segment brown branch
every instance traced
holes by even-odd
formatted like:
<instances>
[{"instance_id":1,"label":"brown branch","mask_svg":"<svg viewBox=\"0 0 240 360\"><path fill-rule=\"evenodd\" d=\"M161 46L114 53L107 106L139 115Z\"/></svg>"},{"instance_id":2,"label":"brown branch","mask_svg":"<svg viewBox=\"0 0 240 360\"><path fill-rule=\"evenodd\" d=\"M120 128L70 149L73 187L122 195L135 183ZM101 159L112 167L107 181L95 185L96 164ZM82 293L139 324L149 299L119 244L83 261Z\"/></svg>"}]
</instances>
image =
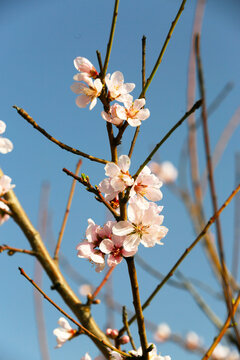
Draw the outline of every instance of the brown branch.
<instances>
[{"instance_id":1,"label":"brown branch","mask_svg":"<svg viewBox=\"0 0 240 360\"><path fill-rule=\"evenodd\" d=\"M4 251L8 251L8 255L11 256L15 254L16 253L21 253L30 255L35 256L36 256L36 253L34 251L22 249L11 247L7 245L6 246L5 244L0 246L0 253Z\"/></svg>"},{"instance_id":2,"label":"brown branch","mask_svg":"<svg viewBox=\"0 0 240 360\"><path fill-rule=\"evenodd\" d=\"M136 352L137 349L134 342L133 338L131 334L128 322L128 317L126 307L127 306L123 306L122 315L123 322L124 326L125 327L130 340L130 342L132 346L133 350L135 350Z\"/></svg>"},{"instance_id":3,"label":"brown branch","mask_svg":"<svg viewBox=\"0 0 240 360\"><path fill-rule=\"evenodd\" d=\"M105 199L97 186L94 187L90 184L89 177L82 174L82 178L77 176L73 173L65 168L63 168L63 171L68 175L72 177L86 187L87 191L94 193L96 195L96 199L103 203L113 215L117 221L118 219L119 221L119 216L115 210L112 207Z\"/></svg>"},{"instance_id":4,"label":"brown branch","mask_svg":"<svg viewBox=\"0 0 240 360\"><path fill-rule=\"evenodd\" d=\"M125 357L129 355L117 349L113 346L103 340L104 339L99 338L88 330L68 314L59 306L49 297L46 294L31 278L27 275L23 269L19 267L20 274L24 276L43 296L46 300L50 303L60 312L71 321L76 325L78 326L81 332L82 333L87 335L91 338L105 346L115 351L116 351Z\"/></svg>"},{"instance_id":5,"label":"brown branch","mask_svg":"<svg viewBox=\"0 0 240 360\"><path fill-rule=\"evenodd\" d=\"M148 344L145 327L144 318L140 298L139 289L136 270L134 262L134 257L129 257L124 259L127 261L129 275L131 284L133 298L133 302L135 310L135 315L137 319L139 336L142 349L143 358L146 360L149 358L147 348L148 350Z\"/></svg>"},{"instance_id":6,"label":"brown branch","mask_svg":"<svg viewBox=\"0 0 240 360\"><path fill-rule=\"evenodd\" d=\"M204 228L194 241L185 251L178 260L165 277L161 282L155 289L142 306L143 310L150 305L150 304L152 300L158 292L170 278L171 278L175 271L191 251L197 244L205 235L210 227L221 213L228 205L234 197L240 190L240 183L227 199L224 203L215 214L211 217L207 223ZM136 318L136 314L129 320L129 324L131 324ZM125 330L123 327L120 331L121 332Z\"/></svg>"},{"instance_id":7,"label":"brown branch","mask_svg":"<svg viewBox=\"0 0 240 360\"><path fill-rule=\"evenodd\" d=\"M50 360L46 331L45 319L44 314L43 303L43 299L40 293L33 287L34 303L34 308L35 312L36 322L38 337L39 346L42 359L46 360ZM46 240L46 236L48 220L48 204L50 187L48 183L43 183L41 190L39 207L38 224L38 228L40 232L42 239ZM43 280L43 269L40 263L39 263L36 258L34 266L34 281L40 285L38 286L42 286Z\"/></svg>"},{"instance_id":8,"label":"brown branch","mask_svg":"<svg viewBox=\"0 0 240 360\"><path fill-rule=\"evenodd\" d=\"M214 179L213 172L211 157L210 142L207 121L207 116L206 101L204 81L203 73L202 64L200 53L200 46L199 33L195 38L197 65L199 86L202 99L202 118L203 122L204 138L206 158L208 171L208 176L210 188L213 210L216 214L218 207L217 198ZM232 305L231 301L232 297L231 291L228 280L226 264L225 263L221 225L219 217L215 221L216 226L218 249L221 263L222 285L227 307L230 314L232 313ZM235 325L234 330L240 346L240 336ZM234 318L232 323L235 323Z\"/></svg>"},{"instance_id":9,"label":"brown branch","mask_svg":"<svg viewBox=\"0 0 240 360\"><path fill-rule=\"evenodd\" d=\"M102 73L102 78L106 78L105 77L107 70L108 65L111 52L112 44L113 44L113 40L116 24L118 14L119 0L115 0L115 3L113 15L111 29L109 37L108 45L107 46L107 50L105 58L104 65Z\"/></svg>"},{"instance_id":10,"label":"brown branch","mask_svg":"<svg viewBox=\"0 0 240 360\"><path fill-rule=\"evenodd\" d=\"M146 81L145 77L146 71L146 36L143 36L142 39L142 90L144 89ZM131 158L136 141L140 130L140 125L136 128L134 136L132 140L131 145L128 156ZM142 96L145 97L145 96L146 95Z\"/></svg>"},{"instance_id":11,"label":"brown branch","mask_svg":"<svg viewBox=\"0 0 240 360\"><path fill-rule=\"evenodd\" d=\"M34 120L25 110L14 105L13 108L15 108L20 115L37 130L41 133L47 138L51 141L56 144L63 149L72 153L76 155L80 155L81 156L89 159L89 160L105 164L109 162L108 161L103 159L97 158L81 151L71 147L63 143L56 139L48 133L35 122Z\"/></svg>"},{"instance_id":12,"label":"brown branch","mask_svg":"<svg viewBox=\"0 0 240 360\"><path fill-rule=\"evenodd\" d=\"M198 100L192 107L189 111L187 111L183 117L174 125L162 139L154 148L147 158L146 159L142 164L137 171L134 176L134 179L136 179L139 174L142 170L148 163L152 158L153 156L159 149L163 144L172 134L187 118L201 106L202 102L201 100Z\"/></svg>"},{"instance_id":13,"label":"brown branch","mask_svg":"<svg viewBox=\"0 0 240 360\"><path fill-rule=\"evenodd\" d=\"M232 269L232 273L235 278L237 278L238 271L239 265L240 244L240 221L239 223L240 215L240 197L236 197L235 200L234 222L234 243L233 248ZM236 183L240 182L240 153L237 153L235 159L235 173Z\"/></svg>"},{"instance_id":14,"label":"brown branch","mask_svg":"<svg viewBox=\"0 0 240 360\"><path fill-rule=\"evenodd\" d=\"M100 71L101 74L103 70L102 60L101 57L101 53L97 50L96 52L98 60Z\"/></svg>"},{"instance_id":15,"label":"brown branch","mask_svg":"<svg viewBox=\"0 0 240 360\"><path fill-rule=\"evenodd\" d=\"M77 180L74 178L72 183L68 200L66 209L61 227L55 250L54 256L54 260L58 262L60 248L62 239L65 229L69 214L72 201ZM76 177L79 173L80 168L82 164L82 160L79 160L75 171L75 173Z\"/></svg>"},{"instance_id":16,"label":"brown branch","mask_svg":"<svg viewBox=\"0 0 240 360\"><path fill-rule=\"evenodd\" d=\"M112 273L115 268L115 266L111 266L104 278L100 284L95 290L93 294L92 294L90 298L90 302L92 302L96 297L104 286L108 280Z\"/></svg>"},{"instance_id":17,"label":"brown branch","mask_svg":"<svg viewBox=\"0 0 240 360\"><path fill-rule=\"evenodd\" d=\"M39 233L33 226L15 195L13 190L9 190L4 196L7 201L9 201L9 206L13 214L13 218L24 234L30 244L32 249L36 254L36 256L53 284L53 288L58 292L64 301L82 324L85 327L99 338L103 339L105 342L110 343L106 336L99 328L91 314L89 307L84 306L68 284L62 274L59 268L50 255L43 242ZM101 352L108 358L109 351L98 342L93 340ZM0 170L0 175L4 174Z\"/></svg>"},{"instance_id":18,"label":"brown branch","mask_svg":"<svg viewBox=\"0 0 240 360\"><path fill-rule=\"evenodd\" d=\"M186 1L187 0L183 0L176 16L172 23L169 31L166 38L155 65L148 79L147 80L143 90L142 91L139 97L139 98L144 97L147 90L161 62L166 49L171 37L175 27L184 9L184 8Z\"/></svg>"},{"instance_id":19,"label":"brown branch","mask_svg":"<svg viewBox=\"0 0 240 360\"><path fill-rule=\"evenodd\" d=\"M202 359L202 360L206 360L210 357L218 343L219 343L229 327L231 320L231 314L229 314L226 321L217 337L216 336L212 344ZM232 315L234 315L237 310L240 300L240 291L235 301L234 302L232 310Z\"/></svg>"}]
</instances>

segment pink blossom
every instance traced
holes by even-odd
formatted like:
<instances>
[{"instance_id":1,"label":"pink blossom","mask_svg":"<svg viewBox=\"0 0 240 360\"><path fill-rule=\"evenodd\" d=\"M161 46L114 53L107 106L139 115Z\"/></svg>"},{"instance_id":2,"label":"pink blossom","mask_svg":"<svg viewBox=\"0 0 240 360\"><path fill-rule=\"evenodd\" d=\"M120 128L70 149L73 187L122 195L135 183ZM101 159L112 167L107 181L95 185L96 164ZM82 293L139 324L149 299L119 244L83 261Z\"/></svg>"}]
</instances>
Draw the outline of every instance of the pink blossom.
<instances>
[{"instance_id":1,"label":"pink blossom","mask_svg":"<svg viewBox=\"0 0 240 360\"><path fill-rule=\"evenodd\" d=\"M167 323L162 323L160 324L159 324L157 329L154 335L154 337L155 341L159 342L163 342L167 340L170 336L171 334L171 330Z\"/></svg>"},{"instance_id":2,"label":"pink blossom","mask_svg":"<svg viewBox=\"0 0 240 360\"><path fill-rule=\"evenodd\" d=\"M3 137L0 137L0 153L5 154L12 151L13 150L13 146L12 142L8 139ZM1 120L0 121L0 134L2 134L4 133L6 128L6 124Z\"/></svg>"},{"instance_id":3,"label":"pink blossom","mask_svg":"<svg viewBox=\"0 0 240 360\"><path fill-rule=\"evenodd\" d=\"M148 200L153 201L158 201L162 199L162 193L160 190L161 185L162 187L162 182L153 174L151 174L151 171L146 165L135 181L131 189L130 193L130 197L137 196L136 201L138 201L139 206L144 208L148 208L149 204L144 198L145 196Z\"/></svg>"},{"instance_id":4,"label":"pink blossom","mask_svg":"<svg viewBox=\"0 0 240 360\"><path fill-rule=\"evenodd\" d=\"M171 162L167 161L166 161L159 164L155 162L152 162L149 167L150 167L151 171L164 183L169 184L167 183L172 183L176 181L178 175L178 171L177 170Z\"/></svg>"},{"instance_id":5,"label":"pink blossom","mask_svg":"<svg viewBox=\"0 0 240 360\"><path fill-rule=\"evenodd\" d=\"M102 227L96 225L92 219L87 220L89 224L86 233L86 239L77 245L78 254L77 252L78 257L87 259L96 266L95 270L98 272L102 271L105 265L105 255L108 255L107 262L109 267L115 266L122 261L123 257L131 256L136 252L128 251L123 248L123 243L124 239L122 236L121 238L117 236L112 233L112 228L117 222L109 221Z\"/></svg>"},{"instance_id":6,"label":"pink blossom","mask_svg":"<svg viewBox=\"0 0 240 360\"><path fill-rule=\"evenodd\" d=\"M102 115L103 119L117 126L120 126L123 122L123 120L118 117L117 114L117 110L120 105L116 103L112 105L109 110L109 113L108 113L104 111L101 112L101 117Z\"/></svg>"},{"instance_id":7,"label":"pink blossom","mask_svg":"<svg viewBox=\"0 0 240 360\"><path fill-rule=\"evenodd\" d=\"M82 81L83 80L82 76L87 76L94 79L99 75L96 69L90 61L84 57L78 57L74 59L74 64L75 68L81 73L74 76L74 80L78 81Z\"/></svg>"},{"instance_id":8,"label":"pink blossom","mask_svg":"<svg viewBox=\"0 0 240 360\"><path fill-rule=\"evenodd\" d=\"M84 76L80 79L86 83L87 84L81 83L75 83L71 85L71 89L74 93L79 94L81 95L77 97L76 102L77 106L81 107L80 108L86 107L90 102L90 106L89 108L91 111L96 104L97 102L97 97L99 97L101 93L102 89L102 84L100 79L93 80L87 76L84 75Z\"/></svg>"},{"instance_id":9,"label":"pink blossom","mask_svg":"<svg viewBox=\"0 0 240 360\"><path fill-rule=\"evenodd\" d=\"M87 353L80 359L83 360L91 360L91 356Z\"/></svg>"},{"instance_id":10,"label":"pink blossom","mask_svg":"<svg viewBox=\"0 0 240 360\"><path fill-rule=\"evenodd\" d=\"M0 177L0 197L7 193L10 190L16 186L13 184L11 184L12 179L8 176L6 175L4 175Z\"/></svg>"},{"instance_id":11,"label":"pink blossom","mask_svg":"<svg viewBox=\"0 0 240 360\"><path fill-rule=\"evenodd\" d=\"M110 236L112 237L106 238L101 242L99 247L102 252L108 255L107 263L109 267L115 266L119 264L122 261L123 257L129 257L135 255L136 251L136 250L132 251L128 251L124 249L123 245L124 237L120 237L113 234Z\"/></svg>"},{"instance_id":12,"label":"pink blossom","mask_svg":"<svg viewBox=\"0 0 240 360\"><path fill-rule=\"evenodd\" d=\"M201 340L198 335L198 334L194 333L196 332L191 331L186 334L186 347L191 350L195 350L196 349L201 345Z\"/></svg>"},{"instance_id":13,"label":"pink blossom","mask_svg":"<svg viewBox=\"0 0 240 360\"><path fill-rule=\"evenodd\" d=\"M125 344L129 343L130 339L128 335L126 335L122 336L119 340L120 345L121 344Z\"/></svg>"},{"instance_id":14,"label":"pink blossom","mask_svg":"<svg viewBox=\"0 0 240 360\"><path fill-rule=\"evenodd\" d=\"M134 181L130 175L128 171L131 163L130 158L126 155L121 155L118 161L118 165L112 162L107 164L105 167L105 175L110 178L105 179L99 184L99 188L101 192L105 193L106 199L108 201L112 200L116 197L118 193L123 191L129 186L133 185Z\"/></svg>"},{"instance_id":15,"label":"pink blossom","mask_svg":"<svg viewBox=\"0 0 240 360\"><path fill-rule=\"evenodd\" d=\"M0 202L0 225L1 225L9 219L9 215L5 213L3 212L5 211L1 211L1 209L5 210L10 211L9 207L1 201Z\"/></svg>"},{"instance_id":16,"label":"pink blossom","mask_svg":"<svg viewBox=\"0 0 240 360\"><path fill-rule=\"evenodd\" d=\"M117 71L112 74L113 75L107 74L105 78L105 82L108 88L108 95L111 101L116 100L120 102L124 102L125 100L129 98L129 93L135 88L135 84L133 83L125 83L124 85L124 79L123 74L119 71Z\"/></svg>"},{"instance_id":17,"label":"pink blossom","mask_svg":"<svg viewBox=\"0 0 240 360\"><path fill-rule=\"evenodd\" d=\"M65 318L61 317L60 319L59 317L58 323L60 326L60 327L53 330L53 334L57 337L57 344L56 348L60 348L64 343L73 337L73 336L76 332L76 330L72 329L72 328L68 322Z\"/></svg>"},{"instance_id":18,"label":"pink blossom","mask_svg":"<svg viewBox=\"0 0 240 360\"><path fill-rule=\"evenodd\" d=\"M113 226L113 234L120 236L127 236L123 242L123 247L128 251L137 251L138 246L140 242L146 247L152 247L156 244L162 245L161 239L166 236L168 230L165 226L161 226L164 218L162 215L159 215L163 207L159 207L154 203L150 203L147 209L140 208L137 203L131 202L128 207L128 220L119 222Z\"/></svg>"},{"instance_id":19,"label":"pink blossom","mask_svg":"<svg viewBox=\"0 0 240 360\"><path fill-rule=\"evenodd\" d=\"M123 106L119 106L116 110L117 115L120 119L125 120L132 126L135 127L141 125L141 121L143 121L147 119L150 115L150 113L149 109L141 109L143 108L145 104L145 98L137 99L133 102L133 97L129 95L129 99L125 100L124 103L124 108Z\"/></svg>"}]
</instances>

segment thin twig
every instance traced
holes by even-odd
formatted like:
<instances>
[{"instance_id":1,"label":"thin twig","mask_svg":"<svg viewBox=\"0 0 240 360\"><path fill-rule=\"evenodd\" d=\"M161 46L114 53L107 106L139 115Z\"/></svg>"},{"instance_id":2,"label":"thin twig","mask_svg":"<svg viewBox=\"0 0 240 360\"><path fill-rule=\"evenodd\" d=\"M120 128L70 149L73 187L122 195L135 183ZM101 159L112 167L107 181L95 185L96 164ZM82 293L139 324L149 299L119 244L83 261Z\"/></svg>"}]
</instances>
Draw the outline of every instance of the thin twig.
<instances>
[{"instance_id":1,"label":"thin twig","mask_svg":"<svg viewBox=\"0 0 240 360\"><path fill-rule=\"evenodd\" d=\"M240 190L240 183L227 199L224 203L215 214L211 217L207 223L204 228L194 241L185 251L178 260L165 277L148 298L144 303L142 307L143 310L150 305L150 304L152 300L158 292L173 274L178 267L191 251L204 236L210 227L221 213L228 205L234 197ZM129 321L129 326L136 318L136 313ZM121 332L125 330L126 329L120 329Z\"/></svg>"},{"instance_id":2,"label":"thin twig","mask_svg":"<svg viewBox=\"0 0 240 360\"><path fill-rule=\"evenodd\" d=\"M8 211L7 209L1 208L0 209L0 214L2 212L3 213L10 216L10 217L14 217L13 216L12 212Z\"/></svg>"},{"instance_id":3,"label":"thin twig","mask_svg":"<svg viewBox=\"0 0 240 360\"><path fill-rule=\"evenodd\" d=\"M181 279L185 287L189 292L192 296L195 301L199 307L206 315L215 326L219 329L222 327L222 323L221 321L208 305L202 297L196 290L189 280L179 271L176 271L175 274L179 279Z\"/></svg>"},{"instance_id":4,"label":"thin twig","mask_svg":"<svg viewBox=\"0 0 240 360\"><path fill-rule=\"evenodd\" d=\"M144 89L146 81L145 77L146 71L146 36L143 36L142 39L142 90ZM140 130L140 125L136 128L133 139L132 140L131 145L128 156L131 158L136 141ZM145 97L145 96L146 95L142 96Z\"/></svg>"},{"instance_id":5,"label":"thin twig","mask_svg":"<svg viewBox=\"0 0 240 360\"><path fill-rule=\"evenodd\" d=\"M118 12L119 2L119 0L115 0L115 3L113 15L111 29L108 43L107 48L102 74L102 78L106 78L105 77L107 70L112 47L114 35L116 24Z\"/></svg>"},{"instance_id":6,"label":"thin twig","mask_svg":"<svg viewBox=\"0 0 240 360\"><path fill-rule=\"evenodd\" d=\"M137 319L138 327L138 332L139 334L143 357L146 360L148 360L149 356L147 349L148 349L148 344L145 327L144 318L140 298L139 289L136 270L134 262L134 257L127 257L126 260L128 267L128 271L130 279L133 298L133 302L135 311L135 315Z\"/></svg>"},{"instance_id":7,"label":"thin twig","mask_svg":"<svg viewBox=\"0 0 240 360\"><path fill-rule=\"evenodd\" d=\"M82 173L82 177L79 177L77 176L73 173L65 168L61 169L68 175L72 177L82 184L86 187L87 191L94 193L96 195L96 199L103 203L113 215L117 221L118 219L119 221L119 216L115 210L112 207L105 199L97 186L93 187L90 183L89 178L83 174Z\"/></svg>"},{"instance_id":8,"label":"thin twig","mask_svg":"<svg viewBox=\"0 0 240 360\"><path fill-rule=\"evenodd\" d=\"M19 267L20 274L24 276L43 296L48 302L49 302L59 311L71 321L76 325L78 326L82 333L86 334L87 335L93 339L96 340L105 346L115 351L116 351L125 357L128 357L128 354L117 349L113 346L101 339L100 339L84 327L78 322L68 314L60 307L49 297L46 294L31 278L27 275L23 269Z\"/></svg>"},{"instance_id":9,"label":"thin twig","mask_svg":"<svg viewBox=\"0 0 240 360\"><path fill-rule=\"evenodd\" d=\"M54 256L54 260L58 262L60 248L62 239L65 229L69 214L72 201L76 184L77 179L73 179L68 200L66 209L61 227L55 250ZM75 173L76 177L79 173L80 168L82 164L82 160L79 160L75 171Z\"/></svg>"},{"instance_id":10,"label":"thin twig","mask_svg":"<svg viewBox=\"0 0 240 360\"><path fill-rule=\"evenodd\" d=\"M202 360L206 360L210 357L218 343L219 343L226 332L230 324L231 320L231 314L229 314L226 321L223 326L220 332L217 337L215 337L213 342L212 344L202 359ZM235 301L234 302L232 310L232 315L234 315L238 307L240 300L240 291Z\"/></svg>"},{"instance_id":11,"label":"thin twig","mask_svg":"<svg viewBox=\"0 0 240 360\"><path fill-rule=\"evenodd\" d=\"M154 148L147 158L146 159L142 164L137 171L134 176L134 179L136 179L139 174L142 170L148 163L152 158L153 156L163 144L170 136L184 121L186 119L201 106L202 102L201 100L198 100L192 107L189 111L187 111L183 117L174 125L162 139Z\"/></svg>"},{"instance_id":12,"label":"thin twig","mask_svg":"<svg viewBox=\"0 0 240 360\"><path fill-rule=\"evenodd\" d=\"M46 330L45 318L44 313L43 302L43 298L39 292L33 287L34 303L34 310L36 319L36 323L38 339L41 356L42 360L50 360ZM49 195L50 187L48 183L43 183L41 189L39 205L38 218L38 229L41 235L42 239L46 242L46 237L48 221L48 207ZM34 281L41 287L43 283L43 268L40 263L36 258L34 266Z\"/></svg>"},{"instance_id":13,"label":"thin twig","mask_svg":"<svg viewBox=\"0 0 240 360\"><path fill-rule=\"evenodd\" d=\"M103 70L102 60L101 57L101 53L97 50L96 52L98 60L100 71L101 74Z\"/></svg>"},{"instance_id":14,"label":"thin twig","mask_svg":"<svg viewBox=\"0 0 240 360\"><path fill-rule=\"evenodd\" d=\"M237 278L238 270L239 266L240 240L240 221L239 223L240 215L240 197L236 197L235 200L234 224L234 243L233 247L232 268L232 273L235 278ZM235 159L235 178L236 183L240 182L240 153L237 153Z\"/></svg>"},{"instance_id":15,"label":"thin twig","mask_svg":"<svg viewBox=\"0 0 240 360\"><path fill-rule=\"evenodd\" d=\"M196 80L195 67L196 69L195 55L193 39L194 39L195 33L201 33L203 18L205 7L206 0L198 0L195 13L195 17L192 31L191 46L189 62L188 71L188 78L187 101L187 108L191 106L195 102L196 84ZM202 196L200 184L198 162L197 142L196 131L196 126L195 115L193 114L189 117L188 122L189 133L188 140L189 150L191 175L192 185L194 192L195 199L198 207L201 211Z\"/></svg>"},{"instance_id":16,"label":"thin twig","mask_svg":"<svg viewBox=\"0 0 240 360\"><path fill-rule=\"evenodd\" d=\"M137 350L132 336L130 330L128 322L128 317L127 313L126 306L123 306L122 313L122 318L124 326L125 327L130 340L130 342L132 346L133 350Z\"/></svg>"},{"instance_id":17,"label":"thin twig","mask_svg":"<svg viewBox=\"0 0 240 360\"><path fill-rule=\"evenodd\" d=\"M69 146L63 143L56 139L48 133L36 123L33 119L25 110L14 105L13 108L15 108L20 115L37 130L41 133L47 138L51 141L56 144L63 149L72 153L76 155L79 155L83 157L87 158L92 161L102 163L107 165L108 161L100 158L97 158L93 156L76 149Z\"/></svg>"},{"instance_id":18,"label":"thin twig","mask_svg":"<svg viewBox=\"0 0 240 360\"><path fill-rule=\"evenodd\" d=\"M240 107L238 107L238 108L234 114L231 118L227 125L224 129L220 138L217 143L215 148L213 152L212 161L212 165L214 170L218 163L225 149L229 143L231 136L236 133L235 132L236 128L239 126L240 122ZM207 171L207 166L201 178L201 184L203 196L205 194L207 186L207 176L208 172ZM208 109L207 112L208 114ZM209 114L208 117L209 119Z\"/></svg>"},{"instance_id":19,"label":"thin twig","mask_svg":"<svg viewBox=\"0 0 240 360\"><path fill-rule=\"evenodd\" d=\"M0 253L4 251L8 251L8 255L10 255L10 256L15 254L16 253L21 253L30 255L34 256L37 254L34 251L22 249L11 247L7 245L6 246L5 244L0 246Z\"/></svg>"},{"instance_id":20,"label":"thin twig","mask_svg":"<svg viewBox=\"0 0 240 360\"><path fill-rule=\"evenodd\" d=\"M112 273L115 267L116 266L112 266L112 268L111 266L107 273L104 277L104 278L100 284L95 290L93 294L91 295L90 299L91 303L96 297L104 286L108 280Z\"/></svg>"},{"instance_id":21,"label":"thin twig","mask_svg":"<svg viewBox=\"0 0 240 360\"><path fill-rule=\"evenodd\" d=\"M201 95L202 99L202 118L203 122L204 138L206 158L208 170L208 176L213 209L214 212L216 212L218 207L217 198L215 187L211 157L210 142L207 121L207 116L206 101L204 81L203 73L202 64L200 53L200 46L199 33L195 39L197 64L199 85ZM221 263L222 271L222 285L227 307L230 315L232 311L232 305L231 300L232 296L231 291L228 280L227 271L225 263L225 259L223 245L222 233L220 220L221 219L217 218L215 224L216 224L217 240L220 259ZM238 331L234 326L236 335L240 346L240 337ZM234 324L234 318L233 321Z\"/></svg>"},{"instance_id":22,"label":"thin twig","mask_svg":"<svg viewBox=\"0 0 240 360\"><path fill-rule=\"evenodd\" d=\"M112 162L117 163L118 156L117 155L117 143L115 138L114 137L112 125L111 123L107 122L106 124L109 140L110 147L111 151L111 156Z\"/></svg>"},{"instance_id":23,"label":"thin twig","mask_svg":"<svg viewBox=\"0 0 240 360\"><path fill-rule=\"evenodd\" d=\"M163 46L160 52L159 56L153 69L139 97L139 98L144 97L149 86L159 66L161 62L166 49L171 37L175 27L180 17L182 12L183 12L186 1L187 0L183 0L176 16L172 23L169 31L166 38Z\"/></svg>"}]
</instances>

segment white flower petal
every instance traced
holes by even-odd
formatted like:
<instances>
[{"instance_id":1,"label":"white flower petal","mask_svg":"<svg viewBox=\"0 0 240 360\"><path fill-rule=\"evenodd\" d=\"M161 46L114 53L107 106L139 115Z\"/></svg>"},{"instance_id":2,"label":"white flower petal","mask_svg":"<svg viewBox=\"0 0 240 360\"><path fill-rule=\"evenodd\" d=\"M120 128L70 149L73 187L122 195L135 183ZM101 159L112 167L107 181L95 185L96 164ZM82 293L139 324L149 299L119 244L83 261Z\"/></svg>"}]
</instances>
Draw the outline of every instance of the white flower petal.
<instances>
[{"instance_id":1,"label":"white flower petal","mask_svg":"<svg viewBox=\"0 0 240 360\"><path fill-rule=\"evenodd\" d=\"M107 163L104 169L105 169L105 175L110 177L114 177L119 175L120 171L119 167L114 163L110 162L112 163Z\"/></svg>"},{"instance_id":2,"label":"white flower petal","mask_svg":"<svg viewBox=\"0 0 240 360\"><path fill-rule=\"evenodd\" d=\"M76 99L76 103L78 107L83 108L84 108L88 105L91 100L92 99L88 96L83 94L83 95L78 96Z\"/></svg>"},{"instance_id":3,"label":"white flower petal","mask_svg":"<svg viewBox=\"0 0 240 360\"><path fill-rule=\"evenodd\" d=\"M130 234L134 229L132 225L129 221L120 221L113 226L112 230L113 234L120 236L124 236Z\"/></svg>"},{"instance_id":4,"label":"white flower petal","mask_svg":"<svg viewBox=\"0 0 240 360\"><path fill-rule=\"evenodd\" d=\"M61 317L60 319L59 317L58 323L63 329L67 330L71 330L72 328L67 320L63 317Z\"/></svg>"},{"instance_id":5,"label":"white flower petal","mask_svg":"<svg viewBox=\"0 0 240 360\"><path fill-rule=\"evenodd\" d=\"M129 170L131 162L130 158L126 155L122 155L119 157L118 164L118 165L123 172L127 172Z\"/></svg>"}]
</instances>

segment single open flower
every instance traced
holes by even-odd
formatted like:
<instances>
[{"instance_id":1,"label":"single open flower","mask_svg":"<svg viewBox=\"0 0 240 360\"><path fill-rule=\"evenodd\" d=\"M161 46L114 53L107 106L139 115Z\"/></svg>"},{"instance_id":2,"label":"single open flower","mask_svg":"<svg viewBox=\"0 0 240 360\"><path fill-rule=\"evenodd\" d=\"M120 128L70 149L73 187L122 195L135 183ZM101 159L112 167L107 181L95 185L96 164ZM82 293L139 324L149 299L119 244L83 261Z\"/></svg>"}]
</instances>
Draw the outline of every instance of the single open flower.
<instances>
[{"instance_id":1,"label":"single open flower","mask_svg":"<svg viewBox=\"0 0 240 360\"><path fill-rule=\"evenodd\" d=\"M81 108L84 108L90 103L89 109L92 110L96 104L97 102L97 97L99 97L101 93L102 89L102 84L100 79L93 80L87 76L83 76L82 80L87 84L81 83L75 83L71 85L71 90L75 93L79 95L76 100L76 104Z\"/></svg>"},{"instance_id":2,"label":"single open flower","mask_svg":"<svg viewBox=\"0 0 240 360\"><path fill-rule=\"evenodd\" d=\"M108 201L112 200L116 197L118 193L123 191L129 186L133 185L134 181L130 175L128 171L131 163L130 158L126 155L121 155L118 160L118 164L112 163L114 162L108 163L105 167L105 175L110 178L105 179L99 184L99 188L101 192L105 193L106 199Z\"/></svg>"},{"instance_id":3,"label":"single open flower","mask_svg":"<svg viewBox=\"0 0 240 360\"><path fill-rule=\"evenodd\" d=\"M103 119L117 126L121 125L123 122L123 120L118 117L117 114L117 110L120 105L116 103L115 102L110 108L108 113L104 111L101 112L101 115Z\"/></svg>"},{"instance_id":4,"label":"single open flower","mask_svg":"<svg viewBox=\"0 0 240 360\"><path fill-rule=\"evenodd\" d=\"M12 142L8 139L3 137L0 137L0 153L5 154L12 151L13 150L13 146ZM6 126L5 121L4 123L1 119L0 121L0 134L3 134L5 132Z\"/></svg>"},{"instance_id":5,"label":"single open flower","mask_svg":"<svg viewBox=\"0 0 240 360\"><path fill-rule=\"evenodd\" d=\"M159 214L163 207L158 206L154 203L150 203L147 209L140 208L137 203L131 202L128 207L128 220L124 221L120 221L116 223L113 227L113 234L120 236L125 236L125 240L123 242L123 247L128 251L132 251L137 250L138 246L140 242L146 247L152 247L156 244L164 245L160 240L167 235L168 230L165 226L161 226L164 218L163 216Z\"/></svg>"},{"instance_id":6,"label":"single open flower","mask_svg":"<svg viewBox=\"0 0 240 360\"><path fill-rule=\"evenodd\" d=\"M112 74L113 75L107 74L105 78L105 82L108 88L108 96L112 102L112 100L118 100L116 101L123 102L130 98L128 97L131 95L127 95L135 88L135 83L125 83L124 85L124 79L123 74L119 71L117 71Z\"/></svg>"},{"instance_id":7,"label":"single open flower","mask_svg":"<svg viewBox=\"0 0 240 360\"><path fill-rule=\"evenodd\" d=\"M60 319L59 317L58 323L60 326L60 327L53 330L53 334L56 336L57 340L57 344L56 348L60 348L64 343L73 337L76 332L77 331L73 329L65 318L61 317Z\"/></svg>"},{"instance_id":8,"label":"single open flower","mask_svg":"<svg viewBox=\"0 0 240 360\"><path fill-rule=\"evenodd\" d=\"M147 119L150 115L150 113L149 109L142 109L145 104L145 98L137 99L133 102L133 98L134 97L130 96L128 97L130 98L125 101L124 102L124 106L119 106L116 111L118 117L123 120L126 120L129 124L130 125L134 127L141 125L142 121Z\"/></svg>"},{"instance_id":9,"label":"single open flower","mask_svg":"<svg viewBox=\"0 0 240 360\"><path fill-rule=\"evenodd\" d=\"M136 179L131 189L130 193L130 197L131 197L135 196L139 206L144 208L148 208L149 206L149 202L144 198L146 198L151 201L158 201L162 199L162 193L160 190L161 185L162 187L162 182L153 174L151 174L151 171L148 166L145 166Z\"/></svg>"}]
</instances>

